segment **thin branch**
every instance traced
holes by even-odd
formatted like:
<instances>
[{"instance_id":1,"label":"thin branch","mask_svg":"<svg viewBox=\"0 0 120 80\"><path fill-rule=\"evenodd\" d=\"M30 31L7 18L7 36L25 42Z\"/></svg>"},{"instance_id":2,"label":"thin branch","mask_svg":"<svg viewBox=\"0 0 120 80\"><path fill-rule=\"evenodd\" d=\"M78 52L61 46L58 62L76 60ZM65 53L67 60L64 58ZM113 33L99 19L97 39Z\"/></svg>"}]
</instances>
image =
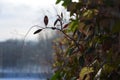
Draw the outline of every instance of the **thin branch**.
<instances>
[{"instance_id":1,"label":"thin branch","mask_svg":"<svg viewBox=\"0 0 120 80\"><path fill-rule=\"evenodd\" d=\"M22 49L22 53L24 52L23 49L24 51L25 41L25 40L27 36L31 30L32 29L35 27L42 27L38 25L33 25L33 26L29 28L29 29L23 38L23 44Z\"/></svg>"},{"instance_id":2,"label":"thin branch","mask_svg":"<svg viewBox=\"0 0 120 80\"><path fill-rule=\"evenodd\" d=\"M75 39L74 39L68 35L61 29L54 27L46 27L41 29L50 29L54 28L54 29L59 31L63 33L68 39L69 37L69 40L72 40L78 48L80 51L79 43L77 43Z\"/></svg>"},{"instance_id":3,"label":"thin branch","mask_svg":"<svg viewBox=\"0 0 120 80\"><path fill-rule=\"evenodd\" d=\"M30 27L26 34L25 35L23 39L23 43L22 52L23 54L24 45L25 47L25 40L27 36L31 30L32 28L37 27L41 28L43 30L44 29L48 29L57 30L63 33L65 36L66 37L70 40L72 40L78 48L80 50L79 44L77 43L75 39L74 39L68 35L61 29L54 27L44 27L44 28L38 25L33 25L35 26Z\"/></svg>"}]
</instances>

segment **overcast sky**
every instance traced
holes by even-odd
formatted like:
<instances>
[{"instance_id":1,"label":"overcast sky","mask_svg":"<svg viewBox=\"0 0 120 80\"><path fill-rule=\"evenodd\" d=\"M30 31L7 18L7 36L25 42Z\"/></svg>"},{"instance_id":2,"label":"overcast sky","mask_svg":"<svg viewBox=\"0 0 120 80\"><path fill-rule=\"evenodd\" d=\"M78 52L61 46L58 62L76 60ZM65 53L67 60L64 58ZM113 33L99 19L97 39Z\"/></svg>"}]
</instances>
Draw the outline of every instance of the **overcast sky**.
<instances>
[{"instance_id":1,"label":"overcast sky","mask_svg":"<svg viewBox=\"0 0 120 80\"><path fill-rule=\"evenodd\" d=\"M0 41L3 41L11 38L14 39L22 39L30 27L36 24L38 24L42 26L43 24L42 22L44 15L48 15L49 17L50 18L51 18L57 15L57 14L54 7L55 5L55 1L57 0L0 0ZM33 29L27 37L27 39L34 40L36 39L36 36L32 34L36 29ZM58 14L60 8L58 8L59 6L56 7Z\"/></svg>"}]
</instances>

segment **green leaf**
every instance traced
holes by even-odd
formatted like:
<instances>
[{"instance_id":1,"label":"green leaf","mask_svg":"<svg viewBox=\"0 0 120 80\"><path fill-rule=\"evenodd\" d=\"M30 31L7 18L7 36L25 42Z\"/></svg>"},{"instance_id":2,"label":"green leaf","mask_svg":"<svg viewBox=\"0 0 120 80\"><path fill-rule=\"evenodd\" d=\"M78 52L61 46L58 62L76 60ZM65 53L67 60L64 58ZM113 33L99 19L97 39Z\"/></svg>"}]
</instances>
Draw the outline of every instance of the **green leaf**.
<instances>
[{"instance_id":1,"label":"green leaf","mask_svg":"<svg viewBox=\"0 0 120 80\"><path fill-rule=\"evenodd\" d=\"M75 32L75 31L78 27L78 21L76 20L77 21L72 21L69 25L68 32Z\"/></svg>"},{"instance_id":2,"label":"green leaf","mask_svg":"<svg viewBox=\"0 0 120 80\"><path fill-rule=\"evenodd\" d=\"M52 77L50 80L59 80L60 76L60 72L56 72Z\"/></svg>"},{"instance_id":3,"label":"green leaf","mask_svg":"<svg viewBox=\"0 0 120 80\"><path fill-rule=\"evenodd\" d=\"M64 1L62 5L63 6L66 8L72 1L73 0L62 0Z\"/></svg>"},{"instance_id":4,"label":"green leaf","mask_svg":"<svg viewBox=\"0 0 120 80\"><path fill-rule=\"evenodd\" d=\"M57 0L56 3L57 4L61 2L61 0Z\"/></svg>"}]
</instances>

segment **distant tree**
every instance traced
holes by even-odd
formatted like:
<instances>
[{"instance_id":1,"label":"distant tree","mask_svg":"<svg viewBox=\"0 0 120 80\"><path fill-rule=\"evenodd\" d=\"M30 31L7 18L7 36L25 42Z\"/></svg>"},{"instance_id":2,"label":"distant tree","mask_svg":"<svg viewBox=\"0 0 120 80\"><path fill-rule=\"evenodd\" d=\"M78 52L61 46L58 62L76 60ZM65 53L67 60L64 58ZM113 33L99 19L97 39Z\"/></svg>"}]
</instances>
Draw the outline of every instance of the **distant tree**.
<instances>
[{"instance_id":1,"label":"distant tree","mask_svg":"<svg viewBox=\"0 0 120 80\"><path fill-rule=\"evenodd\" d=\"M2 62L1 66L3 66L3 68L10 67L15 67L17 65L17 61L20 59L20 55L22 54L18 53L22 51L20 50L21 48L21 44L22 46L21 42L20 42L16 40L8 40L4 42L1 42L0 45L0 54L2 58L1 61L2 59L1 63Z\"/></svg>"},{"instance_id":2,"label":"distant tree","mask_svg":"<svg viewBox=\"0 0 120 80\"><path fill-rule=\"evenodd\" d=\"M50 45L52 48L52 39L48 39L49 42L46 41L45 40L43 44L43 41L42 39L40 42L28 41L26 41L23 45L23 41L21 40L15 40L9 39L11 40L7 40L3 42L0 42L0 67L5 69L8 68L14 69L15 68L19 70L19 69L24 70L22 69L26 68L32 71L31 68L35 67L36 65L36 71L37 69L39 73L40 69L39 71L40 67L44 73L45 70L47 72L49 67L45 67L45 66L49 66L52 65L52 51L50 47L49 49ZM44 43L49 43L47 44L46 45L49 45L47 46L46 47ZM49 71L50 73L50 68ZM45 55L44 53L45 51Z\"/></svg>"}]
</instances>

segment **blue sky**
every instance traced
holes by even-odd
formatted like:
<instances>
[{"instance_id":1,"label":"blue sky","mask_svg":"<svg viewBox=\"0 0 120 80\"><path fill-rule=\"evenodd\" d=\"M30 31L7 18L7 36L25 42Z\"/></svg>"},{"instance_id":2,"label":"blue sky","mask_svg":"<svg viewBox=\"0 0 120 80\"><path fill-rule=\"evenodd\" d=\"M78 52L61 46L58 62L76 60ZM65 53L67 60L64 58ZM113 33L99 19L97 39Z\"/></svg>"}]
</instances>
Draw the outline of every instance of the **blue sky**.
<instances>
[{"instance_id":1,"label":"blue sky","mask_svg":"<svg viewBox=\"0 0 120 80\"><path fill-rule=\"evenodd\" d=\"M42 26L43 26L43 19L44 15L48 15L49 17L50 18L54 20L53 17L54 17L60 12L62 8L58 4L56 7L55 3L56 0L0 0L0 41L3 41L11 38L14 39L23 39L23 38L30 27L36 24L38 24ZM33 29L29 34L26 39L31 40L36 40L37 38L37 36L32 34L36 29ZM55 7L57 9L57 13L55 10ZM42 36L44 34L43 32Z\"/></svg>"}]
</instances>

